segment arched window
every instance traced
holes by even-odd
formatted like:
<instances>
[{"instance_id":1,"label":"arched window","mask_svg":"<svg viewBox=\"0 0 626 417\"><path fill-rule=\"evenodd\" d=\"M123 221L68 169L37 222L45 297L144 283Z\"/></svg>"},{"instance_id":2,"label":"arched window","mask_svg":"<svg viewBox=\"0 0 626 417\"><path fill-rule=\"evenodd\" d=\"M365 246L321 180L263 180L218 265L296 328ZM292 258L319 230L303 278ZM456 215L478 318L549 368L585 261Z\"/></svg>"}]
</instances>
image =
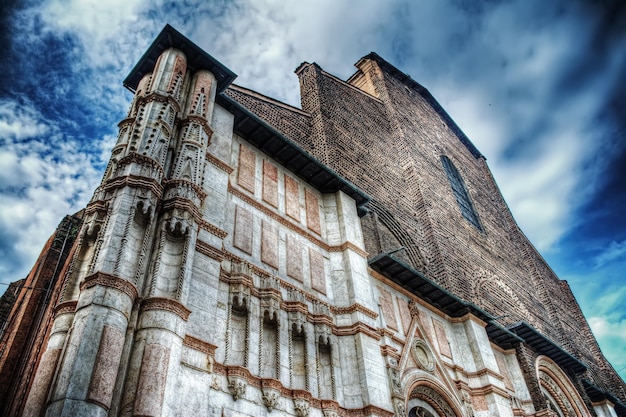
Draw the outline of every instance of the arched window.
<instances>
[{"instance_id":1,"label":"arched window","mask_svg":"<svg viewBox=\"0 0 626 417\"><path fill-rule=\"evenodd\" d=\"M477 214L473 207L466 188L460 175L456 168L447 156L441 155L441 161L458 204L461 212L464 217L478 229L482 230Z\"/></svg>"}]
</instances>

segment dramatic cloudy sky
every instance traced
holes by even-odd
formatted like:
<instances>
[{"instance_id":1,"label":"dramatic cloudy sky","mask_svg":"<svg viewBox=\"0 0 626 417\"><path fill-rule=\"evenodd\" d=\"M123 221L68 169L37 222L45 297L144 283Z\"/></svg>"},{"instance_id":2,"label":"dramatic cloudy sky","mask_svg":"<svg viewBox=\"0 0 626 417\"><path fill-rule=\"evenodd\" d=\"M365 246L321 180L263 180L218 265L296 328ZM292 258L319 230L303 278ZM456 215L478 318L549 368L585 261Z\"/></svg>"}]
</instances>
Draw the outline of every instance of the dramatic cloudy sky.
<instances>
[{"instance_id":1,"label":"dramatic cloudy sky","mask_svg":"<svg viewBox=\"0 0 626 417\"><path fill-rule=\"evenodd\" d=\"M302 61L317 62L323 69L345 79L354 71L353 63L373 50L429 89L486 157L518 223L561 278L569 281L603 350L620 374L626 377L626 185L626 11L620 1L534 0L491 1L455 0L375 1L187 0L183 1L99 0L32 1L4 0L0 6L0 277L3 284L25 276L42 245L64 215L83 208L100 179L116 134L116 123L123 118L132 96L120 83L162 27L168 22L238 74L237 83L297 106L299 102L299 87L293 71Z\"/></svg>"}]
</instances>

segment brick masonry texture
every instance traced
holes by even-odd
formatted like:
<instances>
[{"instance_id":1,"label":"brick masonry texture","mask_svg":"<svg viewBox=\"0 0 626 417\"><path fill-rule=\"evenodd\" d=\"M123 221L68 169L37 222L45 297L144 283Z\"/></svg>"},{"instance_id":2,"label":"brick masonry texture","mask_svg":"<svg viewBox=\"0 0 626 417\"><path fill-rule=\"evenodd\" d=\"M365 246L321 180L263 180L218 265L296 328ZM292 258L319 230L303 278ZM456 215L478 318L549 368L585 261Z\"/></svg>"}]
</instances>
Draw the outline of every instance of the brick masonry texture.
<instances>
[{"instance_id":1,"label":"brick masonry texture","mask_svg":"<svg viewBox=\"0 0 626 417\"><path fill-rule=\"evenodd\" d=\"M524 320L589 365L588 377L605 387L616 387L622 398L626 396L622 383L601 354L579 307L566 284L557 277L517 226L496 184L484 159L425 89L375 54L371 54L357 62L358 71L346 82L327 73L315 64L303 63L296 71L300 79L302 107L310 116L311 129L306 141L288 125L274 121L282 116L263 114L270 104L261 105L258 98L241 93L232 95L278 130L374 198L369 205L371 212L362 219L366 249L371 257L383 252L404 247L397 255L456 295L483 308L495 316L504 316L499 322L505 325ZM462 216L440 159L442 155L448 156L459 172L480 220L481 231Z\"/></svg>"}]
</instances>

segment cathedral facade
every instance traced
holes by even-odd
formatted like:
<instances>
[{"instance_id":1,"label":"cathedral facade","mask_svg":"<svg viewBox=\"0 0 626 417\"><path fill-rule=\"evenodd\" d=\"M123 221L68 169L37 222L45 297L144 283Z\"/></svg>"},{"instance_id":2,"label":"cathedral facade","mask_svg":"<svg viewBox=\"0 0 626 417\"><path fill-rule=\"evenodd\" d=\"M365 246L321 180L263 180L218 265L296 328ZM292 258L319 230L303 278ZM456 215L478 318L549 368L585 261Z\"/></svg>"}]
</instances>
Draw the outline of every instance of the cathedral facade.
<instances>
[{"instance_id":1,"label":"cathedral facade","mask_svg":"<svg viewBox=\"0 0 626 417\"><path fill-rule=\"evenodd\" d=\"M3 327L0 363L0 400L3 416L109 416L486 417L491 416L626 417L626 386L603 356L566 282L558 278L518 228L487 166L485 159L425 88L372 52L358 61L356 73L344 82L310 62L298 66L302 104L298 109L232 83L236 74L167 25L123 82L135 94L127 117L119 123L119 134L102 181L85 209L63 220L28 277L4 300L11 310ZM34 284L50 289L43 295L26 290Z\"/></svg>"}]
</instances>

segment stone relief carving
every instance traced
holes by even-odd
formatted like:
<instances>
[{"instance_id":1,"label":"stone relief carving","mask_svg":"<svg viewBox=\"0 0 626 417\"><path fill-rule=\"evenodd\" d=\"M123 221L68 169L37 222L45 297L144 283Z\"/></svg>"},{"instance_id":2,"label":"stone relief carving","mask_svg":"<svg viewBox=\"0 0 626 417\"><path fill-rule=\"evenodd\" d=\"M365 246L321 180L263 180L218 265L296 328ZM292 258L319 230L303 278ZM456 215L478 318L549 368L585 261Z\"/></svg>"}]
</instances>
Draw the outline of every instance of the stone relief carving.
<instances>
[{"instance_id":1,"label":"stone relief carving","mask_svg":"<svg viewBox=\"0 0 626 417\"><path fill-rule=\"evenodd\" d=\"M229 377L229 382L228 386L229 390L235 401L240 398L243 398L246 388L246 384L244 380L237 378L233 378Z\"/></svg>"},{"instance_id":2,"label":"stone relief carving","mask_svg":"<svg viewBox=\"0 0 626 417\"><path fill-rule=\"evenodd\" d=\"M303 399L294 399L294 408L297 416L300 417L308 417L309 413L309 403L307 400Z\"/></svg>"},{"instance_id":3,"label":"stone relief carving","mask_svg":"<svg viewBox=\"0 0 626 417\"><path fill-rule=\"evenodd\" d=\"M270 412L276 408L280 397L279 392L275 389L263 387L262 390L262 397L263 403Z\"/></svg>"},{"instance_id":4,"label":"stone relief carving","mask_svg":"<svg viewBox=\"0 0 626 417\"><path fill-rule=\"evenodd\" d=\"M411 348L413 357L420 368L428 372L433 372L435 368L435 362L432 354L429 347L426 342L420 339L415 339L412 344Z\"/></svg>"},{"instance_id":5,"label":"stone relief carving","mask_svg":"<svg viewBox=\"0 0 626 417\"><path fill-rule=\"evenodd\" d=\"M394 402L395 415L398 417L406 417L406 409L405 407L404 400L399 399L395 399Z\"/></svg>"}]
</instances>

